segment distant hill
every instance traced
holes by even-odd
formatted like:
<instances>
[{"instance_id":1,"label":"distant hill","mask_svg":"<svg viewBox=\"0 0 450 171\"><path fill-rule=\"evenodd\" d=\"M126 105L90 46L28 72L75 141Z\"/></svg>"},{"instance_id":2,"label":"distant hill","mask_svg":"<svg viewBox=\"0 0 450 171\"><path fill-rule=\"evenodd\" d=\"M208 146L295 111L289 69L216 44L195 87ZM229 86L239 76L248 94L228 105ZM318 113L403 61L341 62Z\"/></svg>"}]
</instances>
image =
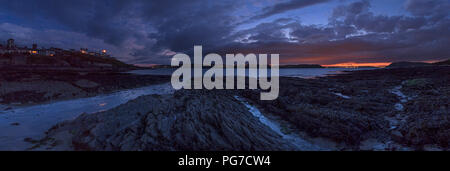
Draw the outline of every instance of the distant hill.
<instances>
[{"instance_id":1,"label":"distant hill","mask_svg":"<svg viewBox=\"0 0 450 171\"><path fill-rule=\"evenodd\" d=\"M401 68L418 67L431 66L434 64L419 62L395 62L385 68Z\"/></svg>"},{"instance_id":2,"label":"distant hill","mask_svg":"<svg viewBox=\"0 0 450 171\"><path fill-rule=\"evenodd\" d=\"M156 65L148 68L154 69L158 69L173 68L177 68L179 67L174 67L170 65Z\"/></svg>"},{"instance_id":3,"label":"distant hill","mask_svg":"<svg viewBox=\"0 0 450 171\"><path fill-rule=\"evenodd\" d=\"M447 60L439 62L433 63L436 65L450 65L450 59L448 60Z\"/></svg>"},{"instance_id":4,"label":"distant hill","mask_svg":"<svg viewBox=\"0 0 450 171\"><path fill-rule=\"evenodd\" d=\"M325 68L320 65L316 64L301 64L297 65L280 65L280 68ZM170 65L154 65L156 66L148 67L149 68L153 69L170 68L179 68L177 67L173 67ZM207 69L212 67L202 66L203 69ZM248 67L248 65L245 66Z\"/></svg>"},{"instance_id":5,"label":"distant hill","mask_svg":"<svg viewBox=\"0 0 450 171\"><path fill-rule=\"evenodd\" d=\"M390 64L392 65L387 66L387 68L400 68L417 67L433 66L440 65L450 65L450 59L444 61L433 63L415 62L397 62Z\"/></svg>"}]
</instances>

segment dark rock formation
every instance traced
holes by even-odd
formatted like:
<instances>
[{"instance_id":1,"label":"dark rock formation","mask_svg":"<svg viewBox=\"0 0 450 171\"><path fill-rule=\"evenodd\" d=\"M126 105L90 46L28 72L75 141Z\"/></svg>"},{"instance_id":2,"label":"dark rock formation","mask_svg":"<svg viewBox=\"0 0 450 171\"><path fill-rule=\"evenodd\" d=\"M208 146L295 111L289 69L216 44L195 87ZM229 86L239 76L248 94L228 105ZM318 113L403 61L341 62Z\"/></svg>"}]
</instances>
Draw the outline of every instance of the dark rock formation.
<instances>
[{"instance_id":1,"label":"dark rock formation","mask_svg":"<svg viewBox=\"0 0 450 171\"><path fill-rule=\"evenodd\" d=\"M444 66L420 67L385 69L359 71L316 79L280 78L280 97L273 101L260 101L260 90L228 91L224 90L204 91L178 91L174 95L162 96L144 96L109 111L89 115L85 114L73 121L62 123L50 130L44 144L55 144L54 149L67 140L69 145L64 149L89 150L286 150L293 149L291 144L262 124L245 109L247 108L232 97L237 93L266 114L274 115L289 123L295 132L304 132L311 137L316 137L330 139L344 146L343 150L352 150L371 149L369 144L383 144L381 150L421 150L431 146L443 150L448 150L450 146L450 85L450 67ZM401 92L405 97L395 94L393 90ZM402 105L400 110L395 106Z\"/></svg>"},{"instance_id":2,"label":"dark rock formation","mask_svg":"<svg viewBox=\"0 0 450 171\"><path fill-rule=\"evenodd\" d=\"M70 149L77 150L97 150L144 151L201 150L224 150L228 151L255 150L294 150L292 146L269 128L260 123L256 118L249 113L247 108L233 97L230 93L219 91L177 91L174 95L162 96L144 96L108 111L90 115L85 114L72 121L57 125L50 130L46 139L53 142L47 142L47 144L53 144L58 141L59 135L70 132L70 137L65 140L70 139Z\"/></svg>"},{"instance_id":3,"label":"dark rock formation","mask_svg":"<svg viewBox=\"0 0 450 171\"><path fill-rule=\"evenodd\" d=\"M317 79L281 78L280 83L280 97L274 101L259 101L259 92L249 91L242 94L254 103L259 104L262 110L281 117L297 127L300 131L304 131L314 137L326 137L338 142L343 142L353 149L359 149L358 145L364 140L373 138L383 142L393 141L406 146L420 149L427 144L438 145L444 149L450 148L450 67L441 66L421 67L386 69L360 71ZM401 87L400 91L406 95L408 100L404 102L391 91L394 87ZM401 103L404 109L399 112L394 106ZM400 118L392 124L393 120L385 118Z\"/></svg>"},{"instance_id":4,"label":"dark rock formation","mask_svg":"<svg viewBox=\"0 0 450 171\"><path fill-rule=\"evenodd\" d=\"M101 94L111 93L116 91L147 86L155 84L162 84L170 81L170 76L146 75L139 75L116 72L89 72L44 70L36 71L27 71L1 70L0 75L0 104L11 104L16 103L29 104L41 103L50 101L71 99L76 98L89 97Z\"/></svg>"}]
</instances>

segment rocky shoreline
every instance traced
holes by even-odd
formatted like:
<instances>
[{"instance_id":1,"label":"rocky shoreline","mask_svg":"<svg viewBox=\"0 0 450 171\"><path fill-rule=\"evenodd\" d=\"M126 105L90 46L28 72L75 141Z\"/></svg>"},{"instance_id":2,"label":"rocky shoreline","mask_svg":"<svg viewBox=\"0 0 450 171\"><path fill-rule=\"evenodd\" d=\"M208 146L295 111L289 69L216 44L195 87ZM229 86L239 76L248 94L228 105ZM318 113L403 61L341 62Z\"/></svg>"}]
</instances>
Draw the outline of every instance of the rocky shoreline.
<instances>
[{"instance_id":1,"label":"rocky shoreline","mask_svg":"<svg viewBox=\"0 0 450 171\"><path fill-rule=\"evenodd\" d=\"M280 83L280 97L274 101L258 101L258 94L251 91L244 92L244 97L251 99L253 103L257 104L267 113L281 117L295 126L299 131L303 131L312 137L326 137L337 143L345 144L341 149L346 150L447 150L450 146L450 107L450 67L426 67L372 70L368 71L357 71L349 73L309 80L290 78L281 78ZM404 97L399 96L395 91L402 92Z\"/></svg>"},{"instance_id":2,"label":"rocky shoreline","mask_svg":"<svg viewBox=\"0 0 450 171\"><path fill-rule=\"evenodd\" d=\"M169 82L170 76L144 75L137 75L113 71L93 70L39 70L35 71L19 70L3 70L0 74L0 104L7 105L33 105L58 101L95 96L102 94L106 94L121 90L130 89Z\"/></svg>"},{"instance_id":3,"label":"rocky shoreline","mask_svg":"<svg viewBox=\"0 0 450 171\"><path fill-rule=\"evenodd\" d=\"M258 122L256 118L251 115L244 105L235 99L227 91L215 91L211 92L198 90L178 91L171 95L162 96L158 95L143 96L111 110L94 114L85 114L72 121L61 123L48 130L47 136L36 145L32 150L83 150L106 151L188 151L192 150L201 151L230 151L295 150L294 145L283 139L277 134Z\"/></svg>"},{"instance_id":4,"label":"rocky shoreline","mask_svg":"<svg viewBox=\"0 0 450 171\"><path fill-rule=\"evenodd\" d=\"M48 131L46 138L36 143L33 150L63 150L138 151L145 150L154 151L229 150L233 151L262 150L317 150L315 149L296 149L292 141L288 141L252 116L247 107L234 97L239 96L245 99L269 118L273 118L282 125L284 132L292 132L310 142L329 150L385 150L389 151L418 150L447 150L450 146L450 107L450 67L443 66L439 67L429 67L382 69L366 71L358 71L313 79L288 78L284 77L280 79L280 97L274 101L259 101L259 91L246 90L238 91L216 90L212 91L198 90L182 90L166 96L154 95L141 97L111 110L94 114L85 114L72 121L60 123Z\"/></svg>"}]
</instances>

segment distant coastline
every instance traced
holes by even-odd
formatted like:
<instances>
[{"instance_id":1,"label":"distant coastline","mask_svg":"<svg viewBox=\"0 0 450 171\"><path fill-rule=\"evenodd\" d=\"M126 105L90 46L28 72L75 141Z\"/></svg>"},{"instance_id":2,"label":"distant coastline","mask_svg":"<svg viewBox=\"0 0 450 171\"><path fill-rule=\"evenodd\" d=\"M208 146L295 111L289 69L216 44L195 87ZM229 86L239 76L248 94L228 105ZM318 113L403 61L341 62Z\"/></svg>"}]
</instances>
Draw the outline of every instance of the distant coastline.
<instances>
[{"instance_id":1,"label":"distant coastline","mask_svg":"<svg viewBox=\"0 0 450 171\"><path fill-rule=\"evenodd\" d=\"M445 60L438 62L433 63L417 62L406 62L408 61L398 62L393 63L390 65L386 67L388 68L403 68L418 67L422 67L439 66L446 66L450 65L450 59L446 60Z\"/></svg>"},{"instance_id":2,"label":"distant coastline","mask_svg":"<svg viewBox=\"0 0 450 171\"><path fill-rule=\"evenodd\" d=\"M331 65L309 64L300 64L284 65L280 65L279 68L388 68L409 67L414 67L431 66L435 66L450 65L450 59L446 60L445 60L438 62L433 63L417 62L398 62L386 63L385 66L372 65L368 64L358 65L352 63L348 63L348 65L340 64L342 65L334 64L336 65ZM140 69L166 69L170 68L175 69L179 67L174 67L170 65L158 64L154 64L156 65L148 66L138 66L136 65L134 66ZM202 66L202 68L207 69L212 67ZM379 63L375 63L373 64L377 64Z\"/></svg>"}]
</instances>

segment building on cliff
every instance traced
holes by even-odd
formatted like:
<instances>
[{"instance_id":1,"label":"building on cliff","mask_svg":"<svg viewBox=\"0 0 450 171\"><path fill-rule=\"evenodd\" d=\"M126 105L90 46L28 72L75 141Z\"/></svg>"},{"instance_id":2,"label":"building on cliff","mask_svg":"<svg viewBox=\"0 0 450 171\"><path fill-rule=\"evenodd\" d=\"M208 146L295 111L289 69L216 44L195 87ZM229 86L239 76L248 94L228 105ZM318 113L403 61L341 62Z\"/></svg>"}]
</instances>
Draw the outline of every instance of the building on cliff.
<instances>
[{"instance_id":1,"label":"building on cliff","mask_svg":"<svg viewBox=\"0 0 450 171\"><path fill-rule=\"evenodd\" d=\"M21 54L34 55L51 56L55 56L65 54L72 54L77 53L74 49L69 50L65 50L57 48L53 48L53 47L48 49L44 48L39 49L37 44L32 44L32 48L24 47L19 47L15 44L15 40L13 39L8 39L6 42L6 46L4 46L0 44L0 55L3 54ZM78 52L78 54L82 54L101 57L109 57L108 53L107 55L107 50L103 49L99 51L90 51L89 52L87 48L81 48Z\"/></svg>"},{"instance_id":2,"label":"building on cliff","mask_svg":"<svg viewBox=\"0 0 450 171\"><path fill-rule=\"evenodd\" d=\"M7 40L7 44L6 48L9 49L15 49L16 48L14 39L9 39Z\"/></svg>"}]
</instances>

